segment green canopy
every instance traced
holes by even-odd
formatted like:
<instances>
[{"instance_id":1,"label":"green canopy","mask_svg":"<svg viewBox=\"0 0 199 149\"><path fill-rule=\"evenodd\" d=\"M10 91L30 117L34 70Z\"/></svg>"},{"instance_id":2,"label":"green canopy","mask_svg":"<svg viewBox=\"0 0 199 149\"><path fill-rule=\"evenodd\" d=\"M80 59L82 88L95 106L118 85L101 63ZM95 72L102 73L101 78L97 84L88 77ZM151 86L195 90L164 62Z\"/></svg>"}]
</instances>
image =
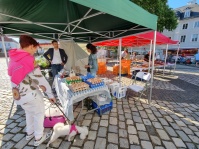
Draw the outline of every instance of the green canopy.
<instances>
[{"instance_id":1,"label":"green canopy","mask_svg":"<svg viewBox=\"0 0 199 149\"><path fill-rule=\"evenodd\" d=\"M128 0L19 0L21 1L13 0L0 0L0 25L3 29L3 34L13 36L17 36L21 34L28 34L35 37L39 38L48 39L74 39L75 41L88 42L88 41L93 42L110 39L111 38L116 38L141 32L151 30L156 30L157 22L157 16L153 15L136 5L132 2Z\"/></svg>"}]
</instances>

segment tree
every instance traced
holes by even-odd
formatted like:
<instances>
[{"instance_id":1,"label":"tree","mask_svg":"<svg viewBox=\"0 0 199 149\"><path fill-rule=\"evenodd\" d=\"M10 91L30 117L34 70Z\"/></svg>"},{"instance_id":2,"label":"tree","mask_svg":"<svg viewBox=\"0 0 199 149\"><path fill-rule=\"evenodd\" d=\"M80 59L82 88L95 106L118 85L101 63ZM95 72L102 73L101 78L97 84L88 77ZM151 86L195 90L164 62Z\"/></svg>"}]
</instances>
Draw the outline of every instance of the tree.
<instances>
[{"instance_id":1,"label":"tree","mask_svg":"<svg viewBox=\"0 0 199 149\"><path fill-rule=\"evenodd\" d=\"M161 32L165 29L169 30L169 31L173 30L177 27L178 23L177 22L177 18L174 11L167 5L167 0L130 0L133 2L149 12L158 16L157 29L157 30Z\"/></svg>"}]
</instances>

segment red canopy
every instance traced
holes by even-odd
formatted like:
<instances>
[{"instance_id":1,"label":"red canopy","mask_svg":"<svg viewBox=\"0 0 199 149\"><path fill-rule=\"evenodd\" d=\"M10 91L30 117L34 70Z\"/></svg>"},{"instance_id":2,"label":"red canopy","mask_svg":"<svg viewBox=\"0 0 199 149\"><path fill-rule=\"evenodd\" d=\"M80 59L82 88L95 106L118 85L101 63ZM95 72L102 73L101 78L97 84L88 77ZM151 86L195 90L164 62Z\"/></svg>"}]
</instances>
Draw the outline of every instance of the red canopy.
<instances>
[{"instance_id":1,"label":"red canopy","mask_svg":"<svg viewBox=\"0 0 199 149\"><path fill-rule=\"evenodd\" d=\"M131 36L123 37L122 40L122 46L129 46L133 47L142 46L150 44L151 40L153 41L154 39L154 33L152 30L151 32L141 33L143 34L138 34ZM160 45L165 44L176 44L179 42L177 41L171 40L171 39L158 32L157 31L156 38L156 44ZM118 46L119 44L119 37L118 39L114 39L98 42L93 43L94 45L99 46Z\"/></svg>"}]
</instances>

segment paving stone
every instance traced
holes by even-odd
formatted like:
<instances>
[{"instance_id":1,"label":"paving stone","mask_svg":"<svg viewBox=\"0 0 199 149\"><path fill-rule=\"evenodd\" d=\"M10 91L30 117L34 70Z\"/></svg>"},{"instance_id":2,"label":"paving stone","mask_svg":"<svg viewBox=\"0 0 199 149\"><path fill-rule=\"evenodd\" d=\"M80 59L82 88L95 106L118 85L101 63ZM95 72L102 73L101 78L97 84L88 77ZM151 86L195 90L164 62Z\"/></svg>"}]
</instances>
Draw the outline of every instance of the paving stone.
<instances>
[{"instance_id":1,"label":"paving stone","mask_svg":"<svg viewBox=\"0 0 199 149\"><path fill-rule=\"evenodd\" d=\"M109 125L109 132L119 133L118 132L118 126Z\"/></svg>"},{"instance_id":2,"label":"paving stone","mask_svg":"<svg viewBox=\"0 0 199 149\"><path fill-rule=\"evenodd\" d=\"M96 149L105 149L106 147L106 139L102 138L100 138L98 137L96 141L95 148Z\"/></svg>"},{"instance_id":3,"label":"paving stone","mask_svg":"<svg viewBox=\"0 0 199 149\"><path fill-rule=\"evenodd\" d=\"M186 142L191 142L191 141L186 134L182 131L176 131L182 140Z\"/></svg>"},{"instance_id":4,"label":"paving stone","mask_svg":"<svg viewBox=\"0 0 199 149\"><path fill-rule=\"evenodd\" d=\"M186 144L188 148L189 149L196 149L196 146L192 143L186 143Z\"/></svg>"},{"instance_id":5,"label":"paving stone","mask_svg":"<svg viewBox=\"0 0 199 149\"><path fill-rule=\"evenodd\" d=\"M135 116L133 116L133 118L134 122L141 123L142 123L142 121L141 117Z\"/></svg>"},{"instance_id":6,"label":"paving stone","mask_svg":"<svg viewBox=\"0 0 199 149\"><path fill-rule=\"evenodd\" d=\"M157 121L157 118L153 115L155 114L148 114L149 119L152 121Z\"/></svg>"},{"instance_id":7,"label":"paving stone","mask_svg":"<svg viewBox=\"0 0 199 149\"><path fill-rule=\"evenodd\" d=\"M177 116L175 115L169 115L175 120L179 120L181 119Z\"/></svg>"},{"instance_id":8,"label":"paving stone","mask_svg":"<svg viewBox=\"0 0 199 149\"><path fill-rule=\"evenodd\" d=\"M139 140L137 135L129 135L129 140L130 144L138 144L139 146L139 143L140 145Z\"/></svg>"},{"instance_id":9,"label":"paving stone","mask_svg":"<svg viewBox=\"0 0 199 149\"><path fill-rule=\"evenodd\" d=\"M108 133L108 142L118 144L118 134L112 133Z\"/></svg>"},{"instance_id":10,"label":"paving stone","mask_svg":"<svg viewBox=\"0 0 199 149\"><path fill-rule=\"evenodd\" d=\"M125 127L125 122L119 122L119 127L125 129L126 125Z\"/></svg>"},{"instance_id":11,"label":"paving stone","mask_svg":"<svg viewBox=\"0 0 199 149\"><path fill-rule=\"evenodd\" d=\"M145 149L153 149L153 147L151 143L152 142L146 141L141 141L142 148Z\"/></svg>"},{"instance_id":12,"label":"paving stone","mask_svg":"<svg viewBox=\"0 0 199 149\"><path fill-rule=\"evenodd\" d=\"M112 113L111 111L110 116L113 117L117 117L117 113Z\"/></svg>"},{"instance_id":13,"label":"paving stone","mask_svg":"<svg viewBox=\"0 0 199 149\"><path fill-rule=\"evenodd\" d=\"M77 135L76 135L74 140L73 143L74 146L79 146L79 147L83 146L84 140L81 140L79 136Z\"/></svg>"},{"instance_id":14,"label":"paving stone","mask_svg":"<svg viewBox=\"0 0 199 149\"><path fill-rule=\"evenodd\" d=\"M181 129L178 125L174 123L170 123L170 124L174 129L175 130L180 130Z\"/></svg>"},{"instance_id":15,"label":"paving stone","mask_svg":"<svg viewBox=\"0 0 199 149\"><path fill-rule=\"evenodd\" d=\"M101 137L106 137L107 133L107 128L105 127L100 127L98 131L98 136Z\"/></svg>"},{"instance_id":16,"label":"paving stone","mask_svg":"<svg viewBox=\"0 0 199 149\"><path fill-rule=\"evenodd\" d=\"M152 122L153 126L156 128L163 129L163 128L159 122Z\"/></svg>"},{"instance_id":17,"label":"paving stone","mask_svg":"<svg viewBox=\"0 0 199 149\"><path fill-rule=\"evenodd\" d=\"M176 120L175 120L178 126L184 127L182 126L187 127L182 121Z\"/></svg>"},{"instance_id":18,"label":"paving stone","mask_svg":"<svg viewBox=\"0 0 199 149\"><path fill-rule=\"evenodd\" d=\"M71 142L63 141L62 142L59 148L60 149L68 149L71 144Z\"/></svg>"},{"instance_id":19,"label":"paving stone","mask_svg":"<svg viewBox=\"0 0 199 149\"><path fill-rule=\"evenodd\" d=\"M167 134L164 130L159 129L155 130L157 131L161 139L162 138L164 140L170 140L169 136Z\"/></svg>"},{"instance_id":20,"label":"paving stone","mask_svg":"<svg viewBox=\"0 0 199 149\"><path fill-rule=\"evenodd\" d=\"M155 146L155 148L153 149L166 149L164 147L160 146Z\"/></svg>"},{"instance_id":21,"label":"paving stone","mask_svg":"<svg viewBox=\"0 0 199 149\"><path fill-rule=\"evenodd\" d=\"M150 135L157 136L158 135L155 128L152 126L147 125L146 128L148 134Z\"/></svg>"},{"instance_id":22,"label":"paving stone","mask_svg":"<svg viewBox=\"0 0 199 149\"><path fill-rule=\"evenodd\" d=\"M22 139L25 135L26 134L17 134L11 139L16 142L17 142Z\"/></svg>"},{"instance_id":23,"label":"paving stone","mask_svg":"<svg viewBox=\"0 0 199 149\"><path fill-rule=\"evenodd\" d=\"M146 113L150 114L154 113L149 109L145 109Z\"/></svg>"},{"instance_id":24,"label":"paving stone","mask_svg":"<svg viewBox=\"0 0 199 149\"><path fill-rule=\"evenodd\" d=\"M181 139L177 138L172 138L174 142L177 147L185 147L186 149L186 146Z\"/></svg>"},{"instance_id":25,"label":"paving stone","mask_svg":"<svg viewBox=\"0 0 199 149\"><path fill-rule=\"evenodd\" d=\"M25 120L21 122L20 122L18 126L21 127L27 126L26 125L26 121Z\"/></svg>"},{"instance_id":26,"label":"paving stone","mask_svg":"<svg viewBox=\"0 0 199 149\"><path fill-rule=\"evenodd\" d=\"M88 138L88 140L95 140L97 135L97 131L89 131Z\"/></svg>"},{"instance_id":27,"label":"paving stone","mask_svg":"<svg viewBox=\"0 0 199 149\"><path fill-rule=\"evenodd\" d=\"M150 120L148 119L143 119L144 124L147 125L152 125Z\"/></svg>"},{"instance_id":28,"label":"paving stone","mask_svg":"<svg viewBox=\"0 0 199 149\"><path fill-rule=\"evenodd\" d=\"M161 145L161 140L156 136L150 136L151 140L152 140L153 144L157 145Z\"/></svg>"},{"instance_id":29,"label":"paving stone","mask_svg":"<svg viewBox=\"0 0 199 149\"><path fill-rule=\"evenodd\" d=\"M141 149L141 146L136 145L132 145L131 144L130 149Z\"/></svg>"},{"instance_id":30,"label":"paving stone","mask_svg":"<svg viewBox=\"0 0 199 149\"><path fill-rule=\"evenodd\" d=\"M129 124L128 129L128 133L131 134L137 134L137 130L136 130L135 126L130 126Z\"/></svg>"},{"instance_id":31,"label":"paving stone","mask_svg":"<svg viewBox=\"0 0 199 149\"><path fill-rule=\"evenodd\" d=\"M9 128L13 129L17 124L18 123L12 123L6 127Z\"/></svg>"},{"instance_id":32,"label":"paving stone","mask_svg":"<svg viewBox=\"0 0 199 149\"><path fill-rule=\"evenodd\" d=\"M175 131L170 127L164 126L166 127L164 127L170 136L177 137L177 135Z\"/></svg>"},{"instance_id":33,"label":"paving stone","mask_svg":"<svg viewBox=\"0 0 199 149\"><path fill-rule=\"evenodd\" d=\"M127 137L127 131L124 129L119 129L119 137Z\"/></svg>"},{"instance_id":34,"label":"paving stone","mask_svg":"<svg viewBox=\"0 0 199 149\"><path fill-rule=\"evenodd\" d=\"M192 141L198 144L199 144L199 138L195 136L191 135L187 135L189 136L189 139L190 137Z\"/></svg>"},{"instance_id":35,"label":"paving stone","mask_svg":"<svg viewBox=\"0 0 199 149\"><path fill-rule=\"evenodd\" d=\"M91 126L91 130L97 130L98 129L98 125L100 124L96 123L92 123Z\"/></svg>"},{"instance_id":36,"label":"paving stone","mask_svg":"<svg viewBox=\"0 0 199 149\"><path fill-rule=\"evenodd\" d=\"M146 132L138 131L139 138L142 140L149 140L149 137L147 133Z\"/></svg>"},{"instance_id":37,"label":"paving stone","mask_svg":"<svg viewBox=\"0 0 199 149\"><path fill-rule=\"evenodd\" d=\"M94 117L92 121L97 123L100 122L100 117Z\"/></svg>"},{"instance_id":38,"label":"paving stone","mask_svg":"<svg viewBox=\"0 0 199 149\"><path fill-rule=\"evenodd\" d=\"M14 144L14 143L10 141L8 142L4 145L3 145L1 149L9 149L13 148ZM0 147L1 147L1 146L0 145Z\"/></svg>"},{"instance_id":39,"label":"paving stone","mask_svg":"<svg viewBox=\"0 0 199 149\"><path fill-rule=\"evenodd\" d=\"M171 142L163 141L164 146L165 144L166 149L176 149L176 146Z\"/></svg>"},{"instance_id":40,"label":"paving stone","mask_svg":"<svg viewBox=\"0 0 199 149\"><path fill-rule=\"evenodd\" d=\"M123 138L119 138L120 142L120 148L129 148L129 143L127 139Z\"/></svg>"},{"instance_id":41,"label":"paving stone","mask_svg":"<svg viewBox=\"0 0 199 149\"><path fill-rule=\"evenodd\" d=\"M76 147L72 147L69 149L81 149L77 147Z\"/></svg>"},{"instance_id":42,"label":"paving stone","mask_svg":"<svg viewBox=\"0 0 199 149\"><path fill-rule=\"evenodd\" d=\"M137 130L146 131L146 129L144 125L145 124L136 123L136 126Z\"/></svg>"},{"instance_id":43,"label":"paving stone","mask_svg":"<svg viewBox=\"0 0 199 149\"><path fill-rule=\"evenodd\" d=\"M112 125L117 125L117 118L113 117L110 117L110 119L109 123Z\"/></svg>"},{"instance_id":44,"label":"paving stone","mask_svg":"<svg viewBox=\"0 0 199 149\"><path fill-rule=\"evenodd\" d=\"M100 122L100 126L108 127L108 120L101 120Z\"/></svg>"},{"instance_id":45,"label":"paving stone","mask_svg":"<svg viewBox=\"0 0 199 149\"><path fill-rule=\"evenodd\" d=\"M8 134L4 135L2 139L3 141L7 141L11 140L11 137L12 139L14 135L12 134Z\"/></svg>"},{"instance_id":46,"label":"paving stone","mask_svg":"<svg viewBox=\"0 0 199 149\"><path fill-rule=\"evenodd\" d=\"M148 118L148 116L145 111L138 111L140 112L140 116L143 118Z\"/></svg>"},{"instance_id":47,"label":"paving stone","mask_svg":"<svg viewBox=\"0 0 199 149\"><path fill-rule=\"evenodd\" d=\"M0 130L6 127L5 126L5 125L0 125Z\"/></svg>"},{"instance_id":48,"label":"paving stone","mask_svg":"<svg viewBox=\"0 0 199 149\"><path fill-rule=\"evenodd\" d=\"M166 118L168 122L173 122L173 119L169 116L165 116L165 118Z\"/></svg>"},{"instance_id":49,"label":"paving stone","mask_svg":"<svg viewBox=\"0 0 199 149\"><path fill-rule=\"evenodd\" d=\"M89 114L89 113L85 115L85 119L89 119L88 120L92 119L93 115L94 114Z\"/></svg>"},{"instance_id":50,"label":"paving stone","mask_svg":"<svg viewBox=\"0 0 199 149\"><path fill-rule=\"evenodd\" d=\"M12 129L4 128L0 130L0 134L6 134Z\"/></svg>"},{"instance_id":51,"label":"paving stone","mask_svg":"<svg viewBox=\"0 0 199 149\"><path fill-rule=\"evenodd\" d=\"M129 125L133 125L133 123L134 125L133 120L129 119L128 118L126 124Z\"/></svg>"},{"instance_id":52,"label":"paving stone","mask_svg":"<svg viewBox=\"0 0 199 149\"><path fill-rule=\"evenodd\" d=\"M26 146L22 149L33 149L35 148L30 146Z\"/></svg>"},{"instance_id":53,"label":"paving stone","mask_svg":"<svg viewBox=\"0 0 199 149\"><path fill-rule=\"evenodd\" d=\"M92 141L86 141L84 145L84 149L93 149L94 147L94 142Z\"/></svg>"},{"instance_id":54,"label":"paving stone","mask_svg":"<svg viewBox=\"0 0 199 149\"><path fill-rule=\"evenodd\" d=\"M132 119L132 115L129 113L125 113L125 118L128 119Z\"/></svg>"},{"instance_id":55,"label":"paving stone","mask_svg":"<svg viewBox=\"0 0 199 149\"><path fill-rule=\"evenodd\" d=\"M160 121L162 125L167 126L169 125L167 121L163 118L159 118Z\"/></svg>"},{"instance_id":56,"label":"paving stone","mask_svg":"<svg viewBox=\"0 0 199 149\"><path fill-rule=\"evenodd\" d=\"M26 146L29 141L26 140L25 137L19 141L14 147L20 149L21 149L25 146Z\"/></svg>"},{"instance_id":57,"label":"paving stone","mask_svg":"<svg viewBox=\"0 0 199 149\"><path fill-rule=\"evenodd\" d=\"M124 115L119 115L119 121L125 121L125 119Z\"/></svg>"},{"instance_id":58,"label":"paving stone","mask_svg":"<svg viewBox=\"0 0 199 149\"><path fill-rule=\"evenodd\" d=\"M193 131L186 127L181 127L181 128L185 133L190 135L194 135Z\"/></svg>"},{"instance_id":59,"label":"paving stone","mask_svg":"<svg viewBox=\"0 0 199 149\"><path fill-rule=\"evenodd\" d=\"M58 148L60 145L62 141L61 139L56 139L52 144L51 142L51 146L55 148Z\"/></svg>"},{"instance_id":60,"label":"paving stone","mask_svg":"<svg viewBox=\"0 0 199 149\"><path fill-rule=\"evenodd\" d=\"M199 131L199 129L195 126L191 126L189 125L188 127L195 132L198 131Z\"/></svg>"},{"instance_id":61,"label":"paving stone","mask_svg":"<svg viewBox=\"0 0 199 149\"><path fill-rule=\"evenodd\" d=\"M158 112L154 112L154 114L155 116L160 118L161 117L163 116Z\"/></svg>"},{"instance_id":62,"label":"paving stone","mask_svg":"<svg viewBox=\"0 0 199 149\"><path fill-rule=\"evenodd\" d=\"M118 145L112 144L108 144L107 149L118 149Z\"/></svg>"},{"instance_id":63,"label":"paving stone","mask_svg":"<svg viewBox=\"0 0 199 149\"><path fill-rule=\"evenodd\" d=\"M84 120L82 124L84 126L90 126L91 120Z\"/></svg>"},{"instance_id":64,"label":"paving stone","mask_svg":"<svg viewBox=\"0 0 199 149\"><path fill-rule=\"evenodd\" d=\"M16 128L13 128L10 132L15 134L19 132L22 128L18 127L14 127Z\"/></svg>"}]
</instances>

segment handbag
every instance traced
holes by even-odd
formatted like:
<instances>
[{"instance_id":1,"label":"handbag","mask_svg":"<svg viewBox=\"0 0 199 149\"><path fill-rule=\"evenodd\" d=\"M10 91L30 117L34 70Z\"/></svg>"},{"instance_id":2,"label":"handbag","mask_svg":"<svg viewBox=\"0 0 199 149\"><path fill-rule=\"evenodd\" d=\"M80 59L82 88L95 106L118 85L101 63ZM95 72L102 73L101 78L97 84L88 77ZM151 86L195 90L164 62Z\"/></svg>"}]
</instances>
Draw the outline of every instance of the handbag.
<instances>
[{"instance_id":1,"label":"handbag","mask_svg":"<svg viewBox=\"0 0 199 149\"><path fill-rule=\"evenodd\" d=\"M55 105L56 105L58 109L54 109L54 111L51 110L51 105L49 108L49 113L47 113L45 114L44 123L44 127L47 128L53 128L55 124L60 123L64 123L66 122L66 118L64 117L63 112L59 106L55 103ZM61 114L62 112L63 114Z\"/></svg>"}]
</instances>

